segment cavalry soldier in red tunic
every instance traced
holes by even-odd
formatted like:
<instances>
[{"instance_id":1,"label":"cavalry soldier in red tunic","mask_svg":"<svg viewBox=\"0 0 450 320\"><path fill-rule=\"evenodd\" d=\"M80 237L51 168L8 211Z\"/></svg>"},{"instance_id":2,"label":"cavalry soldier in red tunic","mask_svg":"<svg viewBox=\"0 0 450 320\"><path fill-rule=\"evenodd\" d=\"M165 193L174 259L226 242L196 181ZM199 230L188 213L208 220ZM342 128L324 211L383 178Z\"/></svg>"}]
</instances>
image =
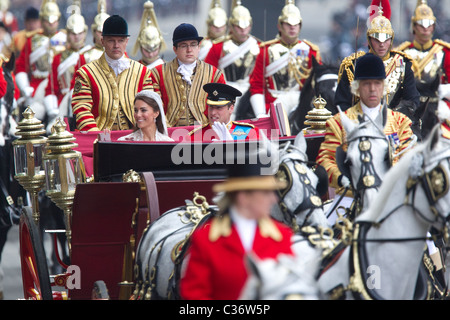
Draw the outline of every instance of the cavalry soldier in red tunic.
<instances>
[{"instance_id":1,"label":"cavalry soldier in red tunic","mask_svg":"<svg viewBox=\"0 0 450 320\"><path fill-rule=\"evenodd\" d=\"M203 86L208 83L215 82L225 83L225 79L223 73L217 68L198 59L199 50L199 43L203 38L199 36L195 27L190 24L182 23L174 30L173 37L173 47L176 57L171 61L158 66L151 70L151 74L153 82L154 90L160 94L164 105L168 127L183 126L189 126L198 123L203 124L209 121L204 113L206 106L205 102L207 94L203 89Z\"/></svg>"},{"instance_id":2,"label":"cavalry soldier in red tunic","mask_svg":"<svg viewBox=\"0 0 450 320\"><path fill-rule=\"evenodd\" d=\"M224 71L227 84L231 85L240 91L244 93L249 90L249 78L255 64L256 58L260 52L259 45L260 41L251 35L253 21L250 13L248 9L242 5L240 0L234 0L234 2L229 20L229 35L222 40L214 43L207 56L204 61Z\"/></svg>"},{"instance_id":3,"label":"cavalry soldier in red tunic","mask_svg":"<svg viewBox=\"0 0 450 320\"><path fill-rule=\"evenodd\" d=\"M256 117L265 116L269 111L270 103L281 103L287 115L298 106L300 92L305 79L309 76L312 68L312 61L313 57L319 62L321 62L319 47L306 40L302 41L298 39L302 25L302 18L299 10L295 5L293 0L287 0L285 5L278 19L278 26L279 34L276 39L265 42L260 45L261 49L256 61L254 70L250 77L250 88L251 96L250 100Z\"/></svg>"},{"instance_id":4,"label":"cavalry soldier in red tunic","mask_svg":"<svg viewBox=\"0 0 450 320\"><path fill-rule=\"evenodd\" d=\"M414 37L412 42L407 41L403 43L395 49L405 52L414 60L413 69L421 102L429 101L428 106L422 120L422 136L424 139L438 121L436 114L439 98L438 93L438 89L450 88L450 44L439 39L432 39L436 24L436 18L432 10L427 4L426 0L419 0L416 8L414 14L411 19L411 27Z\"/></svg>"},{"instance_id":5,"label":"cavalry soldier in red tunic","mask_svg":"<svg viewBox=\"0 0 450 320\"><path fill-rule=\"evenodd\" d=\"M290 228L270 217L270 209L277 201L276 190L286 187L286 182L278 180L272 175L262 173L262 168L260 164L248 164L248 158L245 164L239 164L235 163L227 165L228 177L224 182L213 186L213 192L224 192L218 203L220 212L195 230L190 239L190 246L186 257L187 265L182 275L180 283L180 294L183 299L194 300L234 300L239 298L248 276L245 259L246 254L251 252L260 259L276 259L280 254L295 255L291 249L293 232Z\"/></svg>"},{"instance_id":6,"label":"cavalry soldier in red tunic","mask_svg":"<svg viewBox=\"0 0 450 320\"><path fill-rule=\"evenodd\" d=\"M144 11L142 17L141 25L138 38L133 48L132 54L136 55L139 50L142 56L139 62L151 69L164 63L164 60L160 57L160 53L166 51L166 45L158 24L152 1L147 1L144 5Z\"/></svg>"},{"instance_id":7,"label":"cavalry soldier in red tunic","mask_svg":"<svg viewBox=\"0 0 450 320\"><path fill-rule=\"evenodd\" d=\"M133 102L137 93L143 90L153 90L150 70L138 62L130 59L126 56L125 52L128 41L128 24L123 18L117 15L113 15L106 20L103 27L103 38L102 42L105 49L104 53L99 59L85 65L76 71L72 100L73 113L76 118L77 129L81 131L100 131L105 129L116 130L127 130L133 128L134 118Z\"/></svg>"},{"instance_id":8,"label":"cavalry soldier in red tunic","mask_svg":"<svg viewBox=\"0 0 450 320\"><path fill-rule=\"evenodd\" d=\"M388 0L373 0L372 5L379 7L379 11L370 22L366 35L369 47L369 52L378 56L382 59L385 66L386 78L388 85L386 89L385 102L390 108L404 113L414 121L414 115L419 105L419 93L417 90L413 73L411 57L405 53L397 50L392 49L394 38L394 31L389 20L391 13L389 2ZM359 100L351 92L350 86L354 79L355 61L366 53L362 50L347 57L342 61L339 72L338 84L335 95L335 104L340 106L343 111L353 106ZM419 136L420 132L414 132Z\"/></svg>"},{"instance_id":9,"label":"cavalry soldier in red tunic","mask_svg":"<svg viewBox=\"0 0 450 320\"><path fill-rule=\"evenodd\" d=\"M235 105L236 97L243 95L240 91L226 84L216 83L210 83L203 86L203 89L209 94L206 101L207 109L208 123L195 129L189 133L185 140L193 142L197 142L221 140L255 140L259 138L259 130L253 125L241 122L231 121L231 117Z\"/></svg>"},{"instance_id":10,"label":"cavalry soldier in red tunic","mask_svg":"<svg viewBox=\"0 0 450 320\"><path fill-rule=\"evenodd\" d=\"M207 24L207 36L200 41L199 60L204 60L208 54L214 42L222 40L225 37L227 29L227 15L224 9L221 7L220 0L212 0L210 9L208 13Z\"/></svg>"},{"instance_id":11,"label":"cavalry soldier in red tunic","mask_svg":"<svg viewBox=\"0 0 450 320\"><path fill-rule=\"evenodd\" d=\"M66 26L67 36L67 49L54 57L52 64L52 71L49 76L44 101L47 111L47 132L50 133L55 120L58 115L62 117L71 115L71 110L72 82L75 71L80 67L86 63L83 53L86 51L85 41L88 28L83 17L80 13L74 12L67 20Z\"/></svg>"},{"instance_id":12,"label":"cavalry soldier in red tunic","mask_svg":"<svg viewBox=\"0 0 450 320\"><path fill-rule=\"evenodd\" d=\"M26 43L16 63L16 81L23 97L34 97L32 107L36 117L41 120L45 120L46 112L43 102L44 97L49 75L51 71L51 63L56 55L66 50L66 45L67 37L65 32L58 29L61 13L56 2L49 0L44 0L40 10L40 18L43 31L35 34L28 38Z\"/></svg>"},{"instance_id":13,"label":"cavalry soldier in red tunic","mask_svg":"<svg viewBox=\"0 0 450 320\"><path fill-rule=\"evenodd\" d=\"M101 41L102 37L103 25L106 19L110 17L106 10L106 0L98 0L98 12L94 19L93 23L91 25L91 31L93 35L93 47L84 53L84 57L87 63L91 62L100 58L104 52L104 49Z\"/></svg>"}]
</instances>

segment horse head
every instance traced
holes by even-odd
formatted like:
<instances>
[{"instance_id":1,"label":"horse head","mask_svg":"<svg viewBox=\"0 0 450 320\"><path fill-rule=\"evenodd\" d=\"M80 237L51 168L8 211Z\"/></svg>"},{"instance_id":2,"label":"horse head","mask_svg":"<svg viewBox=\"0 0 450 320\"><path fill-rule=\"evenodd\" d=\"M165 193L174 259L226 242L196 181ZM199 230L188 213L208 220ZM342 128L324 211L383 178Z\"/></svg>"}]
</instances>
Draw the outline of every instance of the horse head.
<instances>
[{"instance_id":1,"label":"horse head","mask_svg":"<svg viewBox=\"0 0 450 320\"><path fill-rule=\"evenodd\" d=\"M390 143L386 138L384 129L387 119L387 108L385 105L382 111L374 121L365 114L359 118L359 123L352 122L344 112L340 111L341 122L346 132L346 137L347 152L342 151L344 150L340 146L336 152L336 158L341 172L347 176L351 182L357 202L356 210L359 212L367 207L369 199L378 189L381 184L383 177L390 168L391 156L392 152Z\"/></svg>"},{"instance_id":2,"label":"horse head","mask_svg":"<svg viewBox=\"0 0 450 320\"><path fill-rule=\"evenodd\" d=\"M324 168L315 164L310 169L306 151L307 145L303 133L298 133L293 144L289 142L285 145L281 147L277 177L287 182L287 188L278 191L280 200L277 206L273 207L272 214L274 218L287 224L296 229L307 225L311 225L328 227L328 223L325 216L321 196L327 192L328 188L328 177Z\"/></svg>"},{"instance_id":3,"label":"horse head","mask_svg":"<svg viewBox=\"0 0 450 320\"><path fill-rule=\"evenodd\" d=\"M312 110L314 98L321 96L327 103L326 108L334 114L337 112L334 102L334 97L337 86L339 66L329 64L320 64L313 55L312 60L312 70L309 77L304 82L297 107L289 116L289 120L292 134L295 135L301 131L305 127L304 122L309 111Z\"/></svg>"},{"instance_id":4,"label":"horse head","mask_svg":"<svg viewBox=\"0 0 450 320\"><path fill-rule=\"evenodd\" d=\"M320 261L319 254L312 253L313 257L295 256L281 254L275 259L266 259L262 260L252 254L248 254L246 259L249 276L245 285L242 291L239 299L246 300L314 300L320 299L320 295L316 281L310 270L316 270L315 266L311 267L311 262L316 264Z\"/></svg>"}]
</instances>

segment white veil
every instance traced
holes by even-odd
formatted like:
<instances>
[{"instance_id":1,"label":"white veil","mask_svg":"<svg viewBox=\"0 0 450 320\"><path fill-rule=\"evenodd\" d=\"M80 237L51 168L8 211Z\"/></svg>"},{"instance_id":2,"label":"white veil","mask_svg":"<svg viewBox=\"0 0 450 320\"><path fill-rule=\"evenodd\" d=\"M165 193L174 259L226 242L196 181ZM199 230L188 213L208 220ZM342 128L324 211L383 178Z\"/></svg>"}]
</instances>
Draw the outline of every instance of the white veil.
<instances>
[{"instance_id":1,"label":"white veil","mask_svg":"<svg viewBox=\"0 0 450 320\"><path fill-rule=\"evenodd\" d=\"M138 92L135 97L136 98L144 96L152 99L156 101L159 107L159 110L163 126L163 131L165 132L161 132L165 135L168 135L165 113L163 108L163 104L159 94L153 91L147 90L143 90L139 92Z\"/></svg>"}]
</instances>

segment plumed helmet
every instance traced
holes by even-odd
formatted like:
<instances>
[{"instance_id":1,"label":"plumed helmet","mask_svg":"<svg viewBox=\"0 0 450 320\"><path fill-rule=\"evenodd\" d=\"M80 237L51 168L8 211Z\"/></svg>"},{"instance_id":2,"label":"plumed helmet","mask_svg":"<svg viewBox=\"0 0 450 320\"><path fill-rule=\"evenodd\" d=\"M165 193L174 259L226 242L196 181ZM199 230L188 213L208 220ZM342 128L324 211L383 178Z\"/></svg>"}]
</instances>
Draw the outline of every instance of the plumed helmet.
<instances>
[{"instance_id":1,"label":"plumed helmet","mask_svg":"<svg viewBox=\"0 0 450 320\"><path fill-rule=\"evenodd\" d=\"M220 0L213 0L209 11L208 13L207 24L208 26L211 25L219 28L225 26L227 22L227 15L224 9L221 7Z\"/></svg>"},{"instance_id":2,"label":"plumed helmet","mask_svg":"<svg viewBox=\"0 0 450 320\"><path fill-rule=\"evenodd\" d=\"M355 80L379 79L385 79L386 77L385 67L383 62L381 58L371 53L367 53L361 57L356 60L355 71Z\"/></svg>"},{"instance_id":3,"label":"plumed helmet","mask_svg":"<svg viewBox=\"0 0 450 320\"><path fill-rule=\"evenodd\" d=\"M252 24L252 18L250 12L247 8L243 6L240 0L233 0L233 3L231 13L229 20L230 25L235 25L240 27L241 28L246 28Z\"/></svg>"},{"instance_id":4,"label":"plumed helmet","mask_svg":"<svg viewBox=\"0 0 450 320\"><path fill-rule=\"evenodd\" d=\"M367 34L367 38L371 37L383 42L387 41L389 39L393 40L394 36L394 31L391 24L390 20L390 5L388 0L372 0L372 6L378 6L378 13L374 14L375 17L369 17L368 27Z\"/></svg>"},{"instance_id":5,"label":"plumed helmet","mask_svg":"<svg viewBox=\"0 0 450 320\"><path fill-rule=\"evenodd\" d=\"M416 23L421 25L426 28L436 23L436 18L434 15L433 11L428 5L426 0L418 0L416 8L414 12L414 14L411 19L412 24Z\"/></svg>"},{"instance_id":6,"label":"plumed helmet","mask_svg":"<svg viewBox=\"0 0 450 320\"><path fill-rule=\"evenodd\" d=\"M295 1L293 0L286 0L286 3L282 10L281 14L278 19L278 23L280 24L285 22L291 25L296 25L302 23L302 19L299 8L295 5Z\"/></svg>"},{"instance_id":7,"label":"plumed helmet","mask_svg":"<svg viewBox=\"0 0 450 320\"><path fill-rule=\"evenodd\" d=\"M140 47L145 49L149 51L154 51L159 49L163 52L166 48L165 42L158 25L153 3L151 1L147 1L144 5L144 11L142 16L141 25L138 37L134 47L133 48L133 54L135 55Z\"/></svg>"},{"instance_id":8,"label":"plumed helmet","mask_svg":"<svg viewBox=\"0 0 450 320\"><path fill-rule=\"evenodd\" d=\"M106 19L104 23L103 28L102 35L105 36L116 36L127 37L129 36L128 31L128 25L124 18L118 15L113 15Z\"/></svg>"},{"instance_id":9,"label":"plumed helmet","mask_svg":"<svg viewBox=\"0 0 450 320\"><path fill-rule=\"evenodd\" d=\"M72 14L68 17L66 24L66 30L75 34L80 34L78 33L86 32L88 27L87 26L84 18L81 14L81 1L74 1L74 5L73 5L68 8L72 10Z\"/></svg>"},{"instance_id":10,"label":"plumed helmet","mask_svg":"<svg viewBox=\"0 0 450 320\"><path fill-rule=\"evenodd\" d=\"M8 10L10 6L10 1L8 0L0 0L0 11L4 12Z\"/></svg>"},{"instance_id":11,"label":"plumed helmet","mask_svg":"<svg viewBox=\"0 0 450 320\"><path fill-rule=\"evenodd\" d=\"M94 20L91 26L91 28L92 32L97 31L102 32L103 30L103 25L106 19L110 17L109 13L108 15L107 13L107 9L106 0L98 0L98 7L97 14L94 18Z\"/></svg>"},{"instance_id":12,"label":"plumed helmet","mask_svg":"<svg viewBox=\"0 0 450 320\"><path fill-rule=\"evenodd\" d=\"M56 2L56 0L44 0L41 6L40 13L40 18L51 23L53 23L59 20L61 16L61 13L58 6Z\"/></svg>"}]
</instances>

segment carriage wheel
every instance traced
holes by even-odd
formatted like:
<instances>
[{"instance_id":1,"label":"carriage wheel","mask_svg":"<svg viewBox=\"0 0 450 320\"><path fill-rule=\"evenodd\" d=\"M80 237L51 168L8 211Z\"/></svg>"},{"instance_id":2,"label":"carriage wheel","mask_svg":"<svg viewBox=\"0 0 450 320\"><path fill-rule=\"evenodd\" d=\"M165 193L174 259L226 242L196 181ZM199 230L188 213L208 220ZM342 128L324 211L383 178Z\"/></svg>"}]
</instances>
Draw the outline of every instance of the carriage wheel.
<instances>
[{"instance_id":1,"label":"carriage wheel","mask_svg":"<svg viewBox=\"0 0 450 320\"><path fill-rule=\"evenodd\" d=\"M40 300L52 300L52 293L46 257L38 226L34 221L32 217L32 211L30 207L24 207L21 216L19 228L20 236L20 245L21 263L23 287L25 299Z\"/></svg>"}]
</instances>

